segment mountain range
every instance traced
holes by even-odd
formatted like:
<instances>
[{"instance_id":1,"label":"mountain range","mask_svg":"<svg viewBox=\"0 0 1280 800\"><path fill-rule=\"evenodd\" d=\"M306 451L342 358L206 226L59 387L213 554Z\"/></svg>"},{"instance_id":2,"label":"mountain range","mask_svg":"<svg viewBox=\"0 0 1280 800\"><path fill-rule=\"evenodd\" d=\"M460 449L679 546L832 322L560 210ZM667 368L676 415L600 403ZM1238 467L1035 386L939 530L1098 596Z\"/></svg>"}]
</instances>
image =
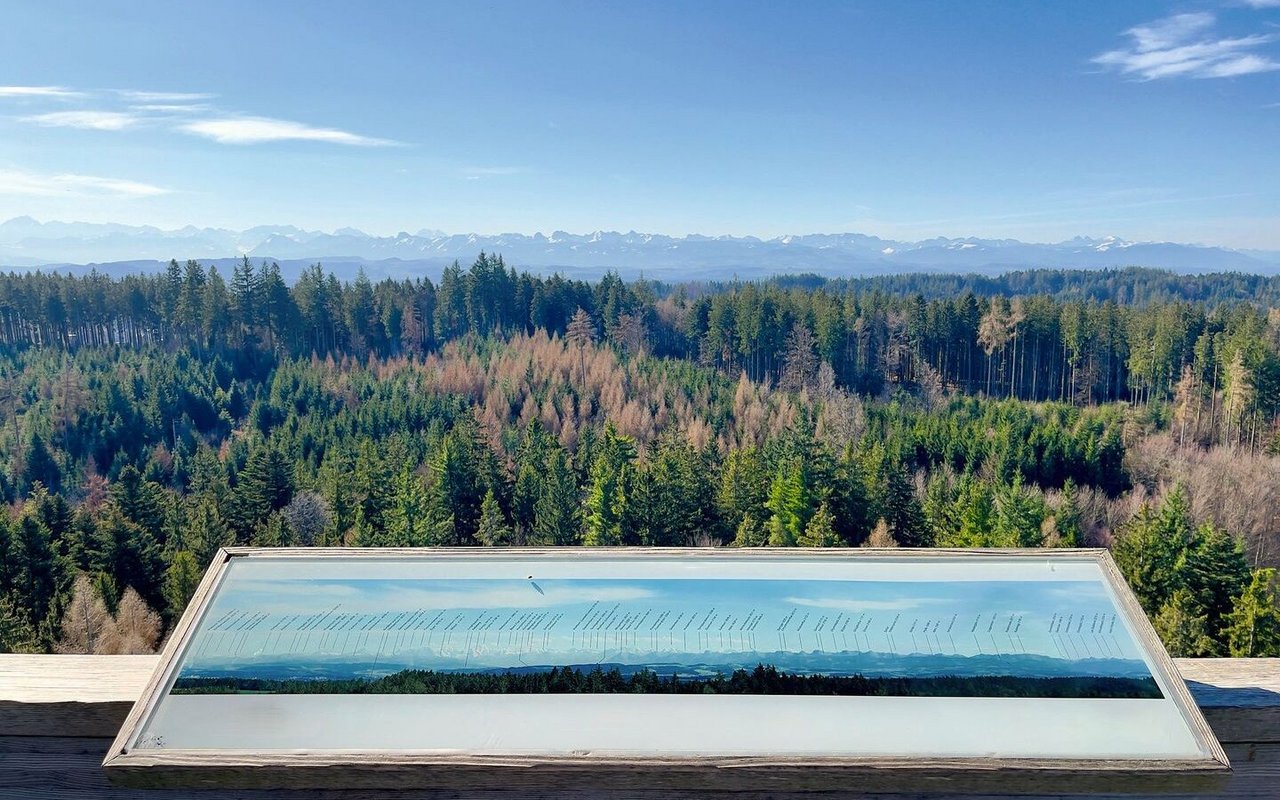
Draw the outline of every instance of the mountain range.
<instances>
[{"instance_id":1,"label":"mountain range","mask_svg":"<svg viewBox=\"0 0 1280 800\"><path fill-rule=\"evenodd\" d=\"M429 229L378 237L349 227L329 233L288 226L259 226L240 231L190 226L175 230L107 223L43 222L24 216L0 224L0 268L46 267L75 272L92 267L110 275L155 270L172 259L194 259L224 267L244 256L277 261L288 278L317 261L346 278L363 266L371 278L434 275L455 259L466 265L482 251L501 254L508 264L538 272L557 271L588 279L612 269L629 278L641 274L670 281L737 277L747 279L802 272L834 277L900 273L906 271L993 273L1025 268L1101 268L1143 266L1188 273L1232 271L1280 275L1280 251L1236 250L1220 247L1164 242L1131 242L1114 237L1094 238L1078 237L1058 243L1028 243L1010 239L938 238L908 242L855 233L793 235L771 238L690 235L681 237L632 232L501 234L447 234Z\"/></svg>"}]
</instances>

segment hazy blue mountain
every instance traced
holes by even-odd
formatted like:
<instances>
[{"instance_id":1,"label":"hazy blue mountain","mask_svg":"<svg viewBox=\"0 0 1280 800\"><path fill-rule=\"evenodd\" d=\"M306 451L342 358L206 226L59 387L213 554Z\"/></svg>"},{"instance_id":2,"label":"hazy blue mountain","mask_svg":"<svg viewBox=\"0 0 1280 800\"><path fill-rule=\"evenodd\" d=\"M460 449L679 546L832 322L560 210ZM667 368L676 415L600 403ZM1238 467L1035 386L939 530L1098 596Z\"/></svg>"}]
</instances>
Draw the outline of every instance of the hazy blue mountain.
<instances>
[{"instance_id":1,"label":"hazy blue mountain","mask_svg":"<svg viewBox=\"0 0 1280 800\"><path fill-rule=\"evenodd\" d=\"M377 237L351 227L329 233L303 230L293 226L259 226L242 231L189 227L166 231L154 227L88 223L40 222L25 216L0 223L0 265L13 267L94 265L109 273L156 269L172 258L228 263L244 253L256 259L276 259L288 274L318 260L341 274L363 265L372 276L432 275L454 259L467 263L481 250L500 253L512 264L539 271L557 270L592 278L612 268L626 275L644 274L665 278L753 278L789 272L811 272L829 276L895 273L905 271L990 271L1035 267L1096 269L1109 267L1146 266L1185 272L1234 271L1280 273L1280 252L1250 251L1163 242L1130 242L1111 237L1096 239L1079 237L1055 244L972 238L903 242L855 233L795 235L771 238L690 235L678 237L632 232L504 234L494 235L448 234L426 229Z\"/></svg>"}]
</instances>

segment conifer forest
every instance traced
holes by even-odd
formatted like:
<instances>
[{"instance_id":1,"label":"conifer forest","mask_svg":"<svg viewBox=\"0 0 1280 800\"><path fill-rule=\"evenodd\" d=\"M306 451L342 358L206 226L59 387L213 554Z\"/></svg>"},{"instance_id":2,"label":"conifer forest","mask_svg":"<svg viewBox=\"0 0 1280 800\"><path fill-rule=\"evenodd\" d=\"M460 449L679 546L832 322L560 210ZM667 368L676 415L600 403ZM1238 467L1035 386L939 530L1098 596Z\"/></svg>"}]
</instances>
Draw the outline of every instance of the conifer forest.
<instances>
[{"instance_id":1,"label":"conifer forest","mask_svg":"<svg viewBox=\"0 0 1280 800\"><path fill-rule=\"evenodd\" d=\"M290 284L274 264L244 261L227 275L193 261L130 277L27 272L0 275L0 499L0 652L150 653L180 615L212 557L223 545L390 546L624 545L760 547L1109 547L1173 656L1277 656L1280 647L1280 280L1230 274L1187 276L1150 270L1030 271L999 276L909 275L840 280L795 275L761 282L667 284L608 275L594 282L524 273L483 252L470 266L450 265L437 280L343 280L316 264Z\"/></svg>"}]
</instances>

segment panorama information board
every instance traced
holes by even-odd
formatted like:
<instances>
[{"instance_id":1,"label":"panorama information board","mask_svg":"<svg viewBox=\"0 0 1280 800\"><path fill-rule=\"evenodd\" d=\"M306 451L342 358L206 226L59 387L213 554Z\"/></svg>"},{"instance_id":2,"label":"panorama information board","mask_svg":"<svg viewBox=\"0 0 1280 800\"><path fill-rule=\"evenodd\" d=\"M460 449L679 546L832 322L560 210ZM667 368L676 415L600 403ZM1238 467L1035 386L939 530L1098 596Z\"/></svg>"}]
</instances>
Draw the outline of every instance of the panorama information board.
<instances>
[{"instance_id":1,"label":"panorama information board","mask_svg":"<svg viewBox=\"0 0 1280 800\"><path fill-rule=\"evenodd\" d=\"M722 787L726 768L819 766L825 775L859 767L873 774L976 774L993 765L1036 772L1213 773L1227 762L1106 551L619 550L371 550L243 549L220 553L166 649L161 665L104 764L114 777L133 783L217 782L234 785L404 785L406 771L492 786L541 774L551 781L622 772L640 781L647 765L661 768L664 783L719 767Z\"/></svg>"}]
</instances>

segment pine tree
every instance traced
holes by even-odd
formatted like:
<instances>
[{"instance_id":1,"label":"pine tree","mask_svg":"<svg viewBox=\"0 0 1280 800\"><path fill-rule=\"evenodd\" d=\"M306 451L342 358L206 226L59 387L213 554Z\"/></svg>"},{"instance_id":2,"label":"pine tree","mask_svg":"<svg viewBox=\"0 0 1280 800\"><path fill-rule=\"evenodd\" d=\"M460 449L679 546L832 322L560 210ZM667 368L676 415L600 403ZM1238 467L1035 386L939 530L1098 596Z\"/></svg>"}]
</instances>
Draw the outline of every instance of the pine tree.
<instances>
[{"instance_id":1,"label":"pine tree","mask_svg":"<svg viewBox=\"0 0 1280 800\"><path fill-rule=\"evenodd\" d=\"M25 465L24 482L25 489L29 492L36 483L42 484L48 491L56 493L60 491L62 476L61 469L38 432L32 436L22 461Z\"/></svg>"},{"instance_id":2,"label":"pine tree","mask_svg":"<svg viewBox=\"0 0 1280 800\"><path fill-rule=\"evenodd\" d=\"M1280 656L1280 599L1277 595L1276 569L1264 568L1254 571L1249 584L1236 602L1233 610L1227 618L1226 635L1230 656L1248 658Z\"/></svg>"},{"instance_id":3,"label":"pine tree","mask_svg":"<svg viewBox=\"0 0 1280 800\"><path fill-rule=\"evenodd\" d=\"M112 503L125 519L142 527L158 539L163 536L165 518L162 488L154 482L145 480L140 472L133 465L128 465L121 472L111 489Z\"/></svg>"}]
</instances>

